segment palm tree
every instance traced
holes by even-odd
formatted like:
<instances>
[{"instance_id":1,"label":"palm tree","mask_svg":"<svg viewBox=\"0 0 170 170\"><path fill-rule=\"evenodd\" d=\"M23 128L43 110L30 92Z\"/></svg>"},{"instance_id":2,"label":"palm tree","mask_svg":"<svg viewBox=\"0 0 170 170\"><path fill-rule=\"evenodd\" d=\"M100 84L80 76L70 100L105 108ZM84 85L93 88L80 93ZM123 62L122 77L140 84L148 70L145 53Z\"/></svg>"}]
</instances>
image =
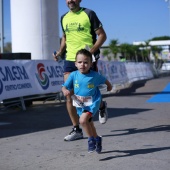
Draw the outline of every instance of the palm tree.
<instances>
[{"instance_id":1,"label":"palm tree","mask_svg":"<svg viewBox=\"0 0 170 170\"><path fill-rule=\"evenodd\" d=\"M4 52L7 53L11 53L12 51L11 42L7 42L4 47Z\"/></svg>"},{"instance_id":2,"label":"palm tree","mask_svg":"<svg viewBox=\"0 0 170 170\"><path fill-rule=\"evenodd\" d=\"M111 40L109 44L109 47L111 51L114 55L114 58L115 60L119 51L118 40L117 39L115 40Z\"/></svg>"},{"instance_id":3,"label":"palm tree","mask_svg":"<svg viewBox=\"0 0 170 170\"><path fill-rule=\"evenodd\" d=\"M133 47L133 45L126 43L124 43L120 45L120 50L122 54L126 59L127 60L131 60L131 61L135 60L135 56L134 58L135 54L135 51Z\"/></svg>"},{"instance_id":4,"label":"palm tree","mask_svg":"<svg viewBox=\"0 0 170 170\"><path fill-rule=\"evenodd\" d=\"M146 59L148 62L151 62L150 57L151 48L149 44L149 41L145 41L145 45L146 43L145 48L145 53L144 51Z\"/></svg>"},{"instance_id":5,"label":"palm tree","mask_svg":"<svg viewBox=\"0 0 170 170\"><path fill-rule=\"evenodd\" d=\"M131 46L133 53L134 59L137 63L139 61L139 57L138 59L139 53L139 46L133 45L132 44L132 48Z\"/></svg>"},{"instance_id":6,"label":"palm tree","mask_svg":"<svg viewBox=\"0 0 170 170\"><path fill-rule=\"evenodd\" d=\"M109 49L104 49L102 53L102 55L107 57L108 61L111 61L111 57L109 56L110 52Z\"/></svg>"},{"instance_id":7,"label":"palm tree","mask_svg":"<svg viewBox=\"0 0 170 170\"><path fill-rule=\"evenodd\" d=\"M127 55L128 51L128 44L126 43L122 44L120 46L120 51L123 57L127 60L127 57L128 53Z\"/></svg>"}]
</instances>

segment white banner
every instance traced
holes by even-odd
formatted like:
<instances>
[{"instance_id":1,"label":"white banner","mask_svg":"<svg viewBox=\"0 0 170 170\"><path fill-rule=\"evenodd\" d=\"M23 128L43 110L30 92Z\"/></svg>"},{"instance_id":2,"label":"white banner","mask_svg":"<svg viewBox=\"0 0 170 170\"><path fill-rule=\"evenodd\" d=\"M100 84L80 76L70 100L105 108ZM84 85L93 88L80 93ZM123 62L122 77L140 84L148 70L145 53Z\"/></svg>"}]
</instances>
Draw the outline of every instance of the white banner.
<instances>
[{"instance_id":1,"label":"white banner","mask_svg":"<svg viewBox=\"0 0 170 170\"><path fill-rule=\"evenodd\" d=\"M106 77L112 84L116 84L123 83L128 81L127 72L125 65L125 63L123 62L117 62L109 61L111 62L99 60L98 63L98 67L99 73L105 76L106 76Z\"/></svg>"},{"instance_id":2,"label":"white banner","mask_svg":"<svg viewBox=\"0 0 170 170\"><path fill-rule=\"evenodd\" d=\"M63 62L58 63L58 62L47 60L1 60L0 63L0 101L5 99L18 97L31 95L40 94L53 93L61 91L61 86L63 83Z\"/></svg>"},{"instance_id":3,"label":"white banner","mask_svg":"<svg viewBox=\"0 0 170 170\"><path fill-rule=\"evenodd\" d=\"M129 82L132 82L140 80L149 79L153 78L153 73L151 67L152 66L148 63L142 63L128 62L130 63L126 63L125 65L127 72L127 76L129 80Z\"/></svg>"},{"instance_id":4,"label":"white banner","mask_svg":"<svg viewBox=\"0 0 170 170\"><path fill-rule=\"evenodd\" d=\"M132 82L140 80L153 78L153 74L152 72L151 65L148 63L144 63L126 62L114 62L112 61L108 62L99 60L98 63L98 65L99 73L107 77L107 78L113 85L116 84L130 82Z\"/></svg>"},{"instance_id":5,"label":"white banner","mask_svg":"<svg viewBox=\"0 0 170 170\"><path fill-rule=\"evenodd\" d=\"M61 86L63 83L63 67L64 61L58 62L60 63L50 60L0 60L0 101L11 98L22 97L31 95L35 95L52 93L61 92ZM110 62L99 60L98 63L98 67L99 73L103 75L111 82L113 86L119 84L123 84L145 79L149 79L153 78L153 75L150 63L138 63L128 62L130 63L122 62Z\"/></svg>"}]
</instances>

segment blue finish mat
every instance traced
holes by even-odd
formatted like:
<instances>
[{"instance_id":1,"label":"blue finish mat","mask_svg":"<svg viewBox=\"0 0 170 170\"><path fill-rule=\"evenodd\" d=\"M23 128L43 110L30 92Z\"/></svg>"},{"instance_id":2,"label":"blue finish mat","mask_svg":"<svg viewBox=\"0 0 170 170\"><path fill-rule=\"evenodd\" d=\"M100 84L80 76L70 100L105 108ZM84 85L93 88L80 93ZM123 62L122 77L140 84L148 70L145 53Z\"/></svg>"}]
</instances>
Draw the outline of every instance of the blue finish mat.
<instances>
[{"instance_id":1,"label":"blue finish mat","mask_svg":"<svg viewBox=\"0 0 170 170\"><path fill-rule=\"evenodd\" d=\"M155 95L148 100L147 101L147 102L156 103L166 102L170 102L170 82L165 88L163 91L158 94Z\"/></svg>"}]
</instances>

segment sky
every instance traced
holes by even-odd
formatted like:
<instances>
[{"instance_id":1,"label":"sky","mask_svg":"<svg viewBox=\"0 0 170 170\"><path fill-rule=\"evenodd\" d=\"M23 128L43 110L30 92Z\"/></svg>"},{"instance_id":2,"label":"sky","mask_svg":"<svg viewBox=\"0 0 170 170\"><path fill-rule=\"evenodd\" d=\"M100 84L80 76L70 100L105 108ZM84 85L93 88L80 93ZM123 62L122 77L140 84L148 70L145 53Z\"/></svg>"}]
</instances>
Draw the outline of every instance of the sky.
<instances>
[{"instance_id":1,"label":"sky","mask_svg":"<svg viewBox=\"0 0 170 170\"><path fill-rule=\"evenodd\" d=\"M98 0L82 0L81 6L94 10L102 23L104 28L107 35L107 39L103 45L109 45L110 41L117 39L119 43L127 43L131 44L135 41L146 41L154 37L165 36L170 36L170 9L167 1L166 3L165 0L104 0L106 1ZM10 11L10 0L3 0L4 12L4 36L5 38L4 43L11 42L11 34ZM68 11L68 7L66 5L65 0L58 0L58 4L59 6L58 10L60 19L61 15ZM61 27L59 27L60 36L62 35L61 31Z\"/></svg>"}]
</instances>

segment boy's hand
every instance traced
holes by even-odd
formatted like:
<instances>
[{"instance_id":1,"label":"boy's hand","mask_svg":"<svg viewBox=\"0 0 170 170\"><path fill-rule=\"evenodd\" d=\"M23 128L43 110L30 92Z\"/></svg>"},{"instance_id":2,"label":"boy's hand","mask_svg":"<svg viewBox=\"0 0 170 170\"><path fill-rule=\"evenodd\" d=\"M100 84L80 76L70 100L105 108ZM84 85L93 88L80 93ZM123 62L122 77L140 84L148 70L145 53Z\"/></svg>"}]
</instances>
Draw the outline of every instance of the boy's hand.
<instances>
[{"instance_id":1,"label":"boy's hand","mask_svg":"<svg viewBox=\"0 0 170 170\"><path fill-rule=\"evenodd\" d=\"M70 95L70 91L66 89L62 88L63 95L66 96Z\"/></svg>"},{"instance_id":2,"label":"boy's hand","mask_svg":"<svg viewBox=\"0 0 170 170\"><path fill-rule=\"evenodd\" d=\"M105 83L107 86L107 91L111 91L112 89L113 88L111 83L110 83L107 79Z\"/></svg>"},{"instance_id":3,"label":"boy's hand","mask_svg":"<svg viewBox=\"0 0 170 170\"><path fill-rule=\"evenodd\" d=\"M107 86L107 91L111 91L112 90L112 86Z\"/></svg>"}]
</instances>

